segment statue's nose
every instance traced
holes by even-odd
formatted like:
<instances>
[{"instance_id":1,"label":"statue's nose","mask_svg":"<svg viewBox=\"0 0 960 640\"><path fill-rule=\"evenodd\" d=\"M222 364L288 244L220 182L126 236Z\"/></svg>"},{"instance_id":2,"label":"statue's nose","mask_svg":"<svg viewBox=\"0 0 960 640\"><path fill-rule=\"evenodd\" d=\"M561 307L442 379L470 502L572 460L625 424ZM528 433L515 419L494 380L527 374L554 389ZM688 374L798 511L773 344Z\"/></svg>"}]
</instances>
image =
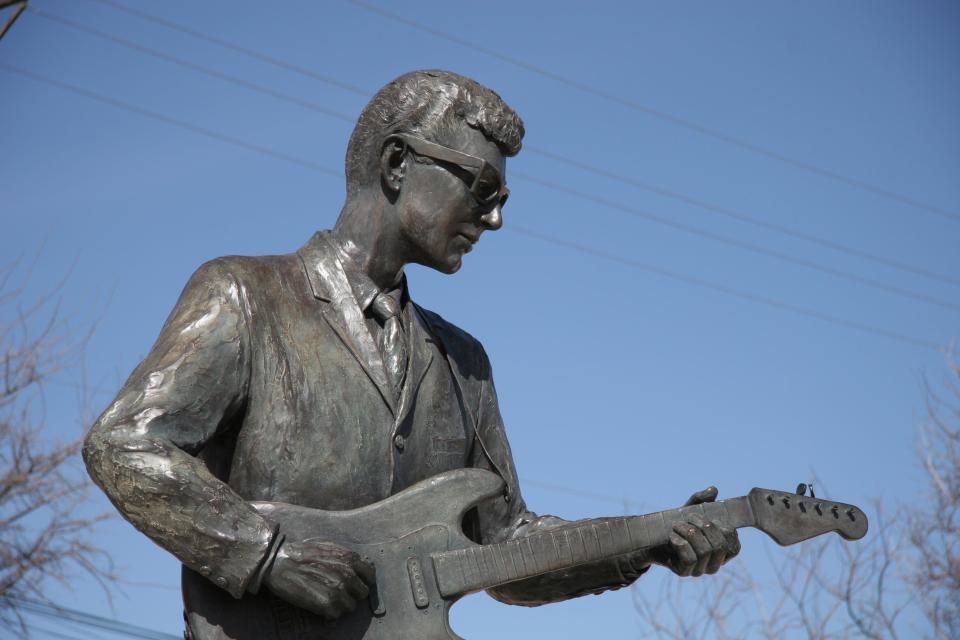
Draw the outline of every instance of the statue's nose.
<instances>
[{"instance_id":1,"label":"statue's nose","mask_svg":"<svg viewBox=\"0 0 960 640\"><path fill-rule=\"evenodd\" d=\"M496 230L502 227L502 218L501 205L497 204L493 209L481 216L481 221L486 228L492 230Z\"/></svg>"}]
</instances>

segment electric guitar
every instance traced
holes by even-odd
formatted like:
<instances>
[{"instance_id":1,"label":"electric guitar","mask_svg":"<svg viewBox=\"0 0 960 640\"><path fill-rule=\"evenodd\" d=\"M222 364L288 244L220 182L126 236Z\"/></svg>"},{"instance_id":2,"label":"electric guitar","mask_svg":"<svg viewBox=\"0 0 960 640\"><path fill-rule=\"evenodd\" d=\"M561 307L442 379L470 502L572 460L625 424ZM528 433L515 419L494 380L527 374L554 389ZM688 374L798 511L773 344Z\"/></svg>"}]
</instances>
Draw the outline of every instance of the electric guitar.
<instances>
[{"instance_id":1,"label":"electric guitar","mask_svg":"<svg viewBox=\"0 0 960 640\"><path fill-rule=\"evenodd\" d=\"M832 531L851 541L864 537L868 526L866 515L856 506L784 492L755 488L746 496L638 516L592 519L496 544L478 545L467 538L460 528L464 514L479 503L502 494L503 481L493 473L478 469L460 469L434 476L380 502L350 511L324 511L277 502L253 502L253 506L292 540L314 539L336 543L353 550L376 567L376 579L368 603L359 603L355 611L331 622L281 601L267 592L237 601L238 615L249 620L265 617L276 623L273 637L260 628L255 637L276 640L462 640L449 627L448 610L461 596L561 569L607 559L667 543L672 523L695 513L726 528L754 527L763 531L781 545L789 545Z\"/></svg>"}]
</instances>

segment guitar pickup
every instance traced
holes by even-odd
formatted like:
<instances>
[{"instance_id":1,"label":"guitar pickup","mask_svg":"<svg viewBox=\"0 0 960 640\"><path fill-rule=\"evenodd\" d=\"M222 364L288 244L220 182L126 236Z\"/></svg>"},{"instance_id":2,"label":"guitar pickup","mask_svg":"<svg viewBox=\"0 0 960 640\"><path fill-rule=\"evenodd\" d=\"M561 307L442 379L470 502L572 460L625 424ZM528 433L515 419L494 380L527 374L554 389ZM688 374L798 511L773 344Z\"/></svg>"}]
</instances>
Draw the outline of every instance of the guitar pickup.
<instances>
[{"instance_id":1,"label":"guitar pickup","mask_svg":"<svg viewBox=\"0 0 960 640\"><path fill-rule=\"evenodd\" d=\"M429 604L429 598L426 591L422 572L421 563L417 557L409 557L406 562L409 579L414 602L417 608L421 609L426 608Z\"/></svg>"}]
</instances>

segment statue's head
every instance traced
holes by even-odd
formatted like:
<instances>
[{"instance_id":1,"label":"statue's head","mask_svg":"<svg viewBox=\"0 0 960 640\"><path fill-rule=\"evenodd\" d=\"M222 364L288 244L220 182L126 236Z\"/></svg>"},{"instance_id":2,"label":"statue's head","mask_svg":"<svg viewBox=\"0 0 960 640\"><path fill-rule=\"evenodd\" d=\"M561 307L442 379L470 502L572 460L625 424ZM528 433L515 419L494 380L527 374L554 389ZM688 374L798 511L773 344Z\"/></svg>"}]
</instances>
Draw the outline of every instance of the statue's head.
<instances>
[{"instance_id":1,"label":"statue's head","mask_svg":"<svg viewBox=\"0 0 960 640\"><path fill-rule=\"evenodd\" d=\"M376 185L379 179L380 167L379 158L382 145L389 135L397 132L413 134L439 144L451 143L450 137L464 126L477 130L494 143L505 157L513 157L520 151L524 128L521 119L495 92L471 79L444 70L423 70L404 74L383 87L367 104L360 116L349 141L346 158L346 177L348 195L365 186Z\"/></svg>"},{"instance_id":2,"label":"statue's head","mask_svg":"<svg viewBox=\"0 0 960 640\"><path fill-rule=\"evenodd\" d=\"M401 240L409 249L409 260L450 273L460 268L460 260L484 231L501 226L501 208L507 197L505 158L518 154L525 129L519 117L495 92L468 78L447 71L431 70L407 73L382 88L365 107L355 127L347 149L346 172L348 199L366 191L387 199L395 208Z\"/></svg>"}]
</instances>

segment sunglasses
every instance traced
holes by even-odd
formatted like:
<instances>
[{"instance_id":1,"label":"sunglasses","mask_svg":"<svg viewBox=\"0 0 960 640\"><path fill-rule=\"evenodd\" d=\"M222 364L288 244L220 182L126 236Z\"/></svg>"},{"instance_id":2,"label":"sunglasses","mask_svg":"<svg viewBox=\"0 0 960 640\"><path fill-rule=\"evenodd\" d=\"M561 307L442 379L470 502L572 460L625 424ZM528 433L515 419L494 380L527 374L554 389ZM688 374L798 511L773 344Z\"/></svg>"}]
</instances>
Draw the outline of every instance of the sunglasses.
<instances>
[{"instance_id":1,"label":"sunglasses","mask_svg":"<svg viewBox=\"0 0 960 640\"><path fill-rule=\"evenodd\" d=\"M467 176L459 175L469 187L472 196L481 206L488 206L499 200L499 206L503 207L509 196L509 190L504 183L500 172L484 159L449 148L410 134L398 133L391 135L389 139L397 139L417 155L458 166Z\"/></svg>"}]
</instances>

